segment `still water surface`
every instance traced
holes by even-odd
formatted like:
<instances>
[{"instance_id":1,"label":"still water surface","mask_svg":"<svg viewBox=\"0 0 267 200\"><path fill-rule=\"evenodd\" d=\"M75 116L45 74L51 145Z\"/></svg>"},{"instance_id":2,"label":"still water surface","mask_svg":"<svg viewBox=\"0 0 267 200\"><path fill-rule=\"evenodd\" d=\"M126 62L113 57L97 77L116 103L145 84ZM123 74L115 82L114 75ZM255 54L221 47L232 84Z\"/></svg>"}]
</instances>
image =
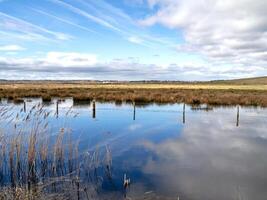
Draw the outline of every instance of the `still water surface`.
<instances>
[{"instance_id":1,"label":"still water surface","mask_svg":"<svg viewBox=\"0 0 267 200\"><path fill-rule=\"evenodd\" d=\"M264 200L267 196L267 109L251 107L240 107L239 114L237 107L215 107L211 109L194 109L190 106L181 104L163 105L150 104L141 106L128 104L101 103L97 101L93 110L93 103L76 104L70 99L66 99L58 104L58 116L51 116L50 121L54 127L67 126L72 129L74 137L80 141L79 150L100 148L108 145L112 155L112 180L102 179L102 192L120 192L124 173L131 179L131 185L128 191L128 196L134 197L152 193L159 196L173 199L198 200L207 199L226 200L243 200L247 199ZM51 103L45 105L45 108L56 113L56 103L54 99ZM26 109L29 109L41 100L36 99L26 102ZM65 114L73 105L72 111L77 113L77 117L68 118ZM1 106L14 106L14 105L2 100ZM15 105L18 110L22 108L23 104ZM3 121L0 126L5 126Z\"/></svg>"}]
</instances>

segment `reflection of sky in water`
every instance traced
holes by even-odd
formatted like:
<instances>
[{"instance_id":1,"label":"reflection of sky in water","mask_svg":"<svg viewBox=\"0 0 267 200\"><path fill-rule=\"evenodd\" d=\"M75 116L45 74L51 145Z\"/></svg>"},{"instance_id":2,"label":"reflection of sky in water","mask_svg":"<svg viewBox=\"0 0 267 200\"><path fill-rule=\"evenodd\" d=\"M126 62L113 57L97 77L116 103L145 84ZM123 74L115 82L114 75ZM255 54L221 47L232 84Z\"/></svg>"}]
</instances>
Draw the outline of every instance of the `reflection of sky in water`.
<instances>
[{"instance_id":1,"label":"reflection of sky in water","mask_svg":"<svg viewBox=\"0 0 267 200\"><path fill-rule=\"evenodd\" d=\"M79 138L81 149L93 149L97 146L109 145L113 158L114 182L115 186L120 189L122 177L125 172L129 175L133 183L129 193L136 195L149 191L153 191L159 194L176 197L180 195L180 199L248 199L261 200L266 198L267 194L266 186L267 182L267 126L266 122L267 110L258 108L240 108L240 120L239 127L236 127L237 111L235 107L215 108L211 111L192 111L188 105L186 109L186 123L182 124L183 105L149 105L145 107L136 107L136 119L133 120L134 109L132 105L117 106L111 103L96 103L96 118L92 118L92 104L74 106L73 111L80 114L75 118L64 116L72 105L72 100L67 100L59 104L59 118L53 116L49 119L54 127L67 126L72 128L74 137ZM53 102L45 107L54 112L57 105ZM102 186L107 189L112 189L106 181ZM28 108L35 102L27 102ZM19 110L22 105L18 105Z\"/></svg>"},{"instance_id":2,"label":"reflection of sky in water","mask_svg":"<svg viewBox=\"0 0 267 200\"><path fill-rule=\"evenodd\" d=\"M157 159L148 160L142 168L143 173L154 175L160 182L154 182L156 188L162 192L173 193L178 190L185 199L265 199L267 193L266 189L267 179L266 173L267 167L267 158L266 123L263 116L267 114L265 110L241 109L240 118L240 127L236 127L234 121L234 110L226 108L207 113L203 112L193 113L189 113L187 119L188 122L181 131L181 136L178 140L172 138L159 144L147 141L142 144L144 149L149 149L152 153L156 155Z\"/></svg>"}]
</instances>

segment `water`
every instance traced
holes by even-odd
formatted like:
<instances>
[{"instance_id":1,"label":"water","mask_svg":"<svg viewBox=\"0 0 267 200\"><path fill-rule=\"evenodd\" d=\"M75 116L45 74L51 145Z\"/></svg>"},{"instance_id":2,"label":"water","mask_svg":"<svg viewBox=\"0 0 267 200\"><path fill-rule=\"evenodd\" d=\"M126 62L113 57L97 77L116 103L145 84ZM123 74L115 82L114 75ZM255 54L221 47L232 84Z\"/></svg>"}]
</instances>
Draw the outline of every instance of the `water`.
<instances>
[{"instance_id":1,"label":"water","mask_svg":"<svg viewBox=\"0 0 267 200\"><path fill-rule=\"evenodd\" d=\"M152 104L144 106L128 104L117 105L113 103L104 103L96 102L94 112L93 103L74 104L70 98L58 104L58 116L56 116L56 105L55 100L43 107L53 113L49 118L54 130L64 126L71 128L74 139L79 139L79 151L98 149L108 147L112 155L112 179L101 178L101 192L106 194L117 193L123 193L122 181L125 173L131 180L131 184L127 191L127 196L133 199L139 197L152 196L169 199L202 200L200 199L233 200L245 199L262 200L267 196L266 186L267 182L267 109L251 107L240 107L238 112L238 107L215 107L211 109L206 109L204 104L201 109L186 105L184 110L184 104L160 105ZM27 110L41 100L36 99L25 104ZM69 117L65 115L71 106L74 117ZM19 104L14 107L15 111L23 108L23 104ZM13 104L2 101L1 106L12 106ZM1 122L1 127L5 129L10 126L4 126L5 122Z\"/></svg>"}]
</instances>

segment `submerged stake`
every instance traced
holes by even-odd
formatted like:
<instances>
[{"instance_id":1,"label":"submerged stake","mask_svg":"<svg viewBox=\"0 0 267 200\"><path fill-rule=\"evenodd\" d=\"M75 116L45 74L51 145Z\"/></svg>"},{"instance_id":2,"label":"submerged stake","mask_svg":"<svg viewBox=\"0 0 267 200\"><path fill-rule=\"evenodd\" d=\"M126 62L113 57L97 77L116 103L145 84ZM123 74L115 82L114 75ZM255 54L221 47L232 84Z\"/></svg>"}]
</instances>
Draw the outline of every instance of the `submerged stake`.
<instances>
[{"instance_id":1,"label":"submerged stake","mask_svg":"<svg viewBox=\"0 0 267 200\"><path fill-rule=\"evenodd\" d=\"M24 106L23 109L25 113L26 111L26 102L24 100L23 104L24 102Z\"/></svg>"},{"instance_id":2,"label":"submerged stake","mask_svg":"<svg viewBox=\"0 0 267 200\"><path fill-rule=\"evenodd\" d=\"M92 114L92 118L96 118L96 105L95 101L93 101Z\"/></svg>"},{"instance_id":3,"label":"submerged stake","mask_svg":"<svg viewBox=\"0 0 267 200\"><path fill-rule=\"evenodd\" d=\"M59 103L57 99L56 104L56 114L58 118L59 110L58 105Z\"/></svg>"},{"instance_id":4,"label":"submerged stake","mask_svg":"<svg viewBox=\"0 0 267 200\"><path fill-rule=\"evenodd\" d=\"M238 128L239 124L239 114L240 116L239 111L239 105L237 108L237 118L236 125Z\"/></svg>"},{"instance_id":5,"label":"submerged stake","mask_svg":"<svg viewBox=\"0 0 267 200\"><path fill-rule=\"evenodd\" d=\"M183 106L183 124L185 124L185 103Z\"/></svg>"}]
</instances>

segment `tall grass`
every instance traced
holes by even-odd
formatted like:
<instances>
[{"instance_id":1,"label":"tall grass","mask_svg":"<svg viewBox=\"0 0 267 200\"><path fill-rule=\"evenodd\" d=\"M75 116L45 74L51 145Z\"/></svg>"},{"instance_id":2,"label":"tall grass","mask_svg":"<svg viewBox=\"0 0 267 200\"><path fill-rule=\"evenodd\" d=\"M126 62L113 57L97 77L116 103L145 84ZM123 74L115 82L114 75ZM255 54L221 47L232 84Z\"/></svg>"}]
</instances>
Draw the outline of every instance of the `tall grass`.
<instances>
[{"instance_id":1,"label":"tall grass","mask_svg":"<svg viewBox=\"0 0 267 200\"><path fill-rule=\"evenodd\" d=\"M24 109L19 110L12 106L0 106L0 199L17 199L21 200L38 199L96 199L100 185L99 181L101 180L98 173L101 168L104 171L108 170L108 178L111 178L111 152L109 148L103 149L100 154L99 149L95 151L79 152L79 141L74 139L72 133L68 127L61 127L58 129L50 125L50 120L56 120L55 116L51 115L51 111L45 109L41 103L28 108L26 113ZM68 110L63 117L68 118L74 118L77 114ZM106 151L106 160L104 154L102 153ZM93 174L96 178L92 179Z\"/></svg>"}]
</instances>

